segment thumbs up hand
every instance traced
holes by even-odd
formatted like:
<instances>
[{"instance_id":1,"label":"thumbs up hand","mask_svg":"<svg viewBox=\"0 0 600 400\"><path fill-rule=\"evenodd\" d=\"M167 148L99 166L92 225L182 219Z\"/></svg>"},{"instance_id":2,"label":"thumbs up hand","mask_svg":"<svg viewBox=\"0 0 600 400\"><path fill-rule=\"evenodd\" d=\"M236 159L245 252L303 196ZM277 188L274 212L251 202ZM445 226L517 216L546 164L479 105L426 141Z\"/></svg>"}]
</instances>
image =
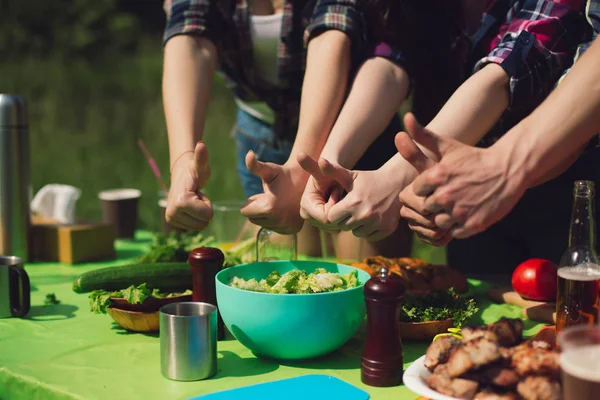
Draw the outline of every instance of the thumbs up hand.
<instances>
[{"instance_id":1,"label":"thumbs up hand","mask_svg":"<svg viewBox=\"0 0 600 400\"><path fill-rule=\"evenodd\" d=\"M514 206L525 190L520 183L519 166L511 164L510 155L487 149L477 148L463 144L455 140L441 137L420 126L412 114L406 114L405 125L412 138L402 132L396 136L396 145L400 154L416 168L420 174L411 185L404 189L400 195L402 206L401 215L409 220L412 228L424 240L437 245L444 245L453 238L469 237L484 230L507 214ZM419 144L430 153L429 160L424 160L425 156L412 141ZM438 163L432 163L430 159L435 159Z\"/></svg>"},{"instance_id":2,"label":"thumbs up hand","mask_svg":"<svg viewBox=\"0 0 600 400\"><path fill-rule=\"evenodd\" d=\"M206 184L210 176L210 170L208 156L208 149L204 143L198 142L193 152L184 153L179 159L175 160L171 174L171 185L169 191L165 216L168 223L176 227L188 230L202 230L207 226L213 215L212 205L209 199L200 191Z\"/></svg>"},{"instance_id":3,"label":"thumbs up hand","mask_svg":"<svg viewBox=\"0 0 600 400\"><path fill-rule=\"evenodd\" d=\"M306 188L301 202L302 206L303 217L319 228L335 231L352 231L354 235L372 241L380 240L390 235L396 230L400 217L399 213L400 205L398 195L403 186L397 182L398 171L385 166L375 171L363 171L349 170L321 158L317 164L305 169L313 175Z\"/></svg>"},{"instance_id":4,"label":"thumbs up hand","mask_svg":"<svg viewBox=\"0 0 600 400\"><path fill-rule=\"evenodd\" d=\"M253 152L249 151L246 157L246 165L250 172L261 178L264 192L250 197L241 211L244 216L248 217L251 222L255 224L282 234L290 234L299 232L303 225L303 220L300 216L299 207L302 191L306 183L307 175L299 166L278 165L273 163L259 161Z\"/></svg>"}]
</instances>

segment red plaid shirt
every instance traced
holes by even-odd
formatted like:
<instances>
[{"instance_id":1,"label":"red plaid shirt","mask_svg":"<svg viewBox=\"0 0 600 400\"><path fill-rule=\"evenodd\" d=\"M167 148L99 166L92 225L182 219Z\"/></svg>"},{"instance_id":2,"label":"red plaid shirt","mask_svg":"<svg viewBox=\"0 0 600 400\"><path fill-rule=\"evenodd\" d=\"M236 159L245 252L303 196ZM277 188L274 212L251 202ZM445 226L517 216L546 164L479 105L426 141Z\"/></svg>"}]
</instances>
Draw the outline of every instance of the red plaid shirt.
<instances>
[{"instance_id":1,"label":"red plaid shirt","mask_svg":"<svg viewBox=\"0 0 600 400\"><path fill-rule=\"evenodd\" d=\"M473 38L473 49L468 65L473 66L474 73L490 63L495 63L501 66L510 77L510 106L497 125L480 144L486 146L493 144L499 137L537 107L550 92L561 75L571 65L578 46L590 40L592 32L585 18L586 0L560 0L556 1L534 0L495 0L483 16L481 28Z\"/></svg>"}]
</instances>

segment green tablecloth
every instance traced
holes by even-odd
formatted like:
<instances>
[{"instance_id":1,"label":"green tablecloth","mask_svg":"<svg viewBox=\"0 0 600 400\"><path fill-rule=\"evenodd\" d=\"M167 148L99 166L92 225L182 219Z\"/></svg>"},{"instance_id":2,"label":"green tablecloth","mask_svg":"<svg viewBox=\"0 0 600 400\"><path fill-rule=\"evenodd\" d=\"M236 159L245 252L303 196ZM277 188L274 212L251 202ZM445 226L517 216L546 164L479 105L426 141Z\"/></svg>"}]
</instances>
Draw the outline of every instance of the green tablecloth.
<instances>
[{"instance_id":1,"label":"green tablecloth","mask_svg":"<svg viewBox=\"0 0 600 400\"><path fill-rule=\"evenodd\" d=\"M129 333L116 326L108 315L95 315L90 312L87 295L72 292L71 285L74 278L82 272L95 268L119 264L140 254L150 242L150 234L140 231L135 242L117 241L118 261L112 262L70 266L54 263L26 264L32 283L31 310L25 319L12 318L0 320L0 400L107 399L166 399L181 400L207 393L259 383L317 373L335 376L370 393L372 399L412 399L419 397L403 386L391 388L374 388L363 385L360 380L360 340L353 339L337 352L320 359L306 362L281 364L256 358L250 351L234 339L218 342L218 374L210 380L194 382L175 382L163 378L160 372L159 341L157 336ZM487 284L471 280L473 294L478 298L481 310L478 322L490 323L502 316L520 317L520 307L492 304L483 297ZM427 343L404 343L405 368L424 353ZM62 304L44 307L43 302L47 293L55 293ZM534 334L541 325L526 321L527 334Z\"/></svg>"}]
</instances>

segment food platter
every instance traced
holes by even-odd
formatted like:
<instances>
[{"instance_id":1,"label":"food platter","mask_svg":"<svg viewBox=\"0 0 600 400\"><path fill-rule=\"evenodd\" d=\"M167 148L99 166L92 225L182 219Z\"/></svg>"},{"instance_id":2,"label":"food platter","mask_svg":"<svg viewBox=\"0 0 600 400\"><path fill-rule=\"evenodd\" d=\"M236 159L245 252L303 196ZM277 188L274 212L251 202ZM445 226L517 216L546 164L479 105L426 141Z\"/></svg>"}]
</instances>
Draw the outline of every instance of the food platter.
<instances>
[{"instance_id":1,"label":"food platter","mask_svg":"<svg viewBox=\"0 0 600 400\"><path fill-rule=\"evenodd\" d=\"M403 382L406 387L412 391L429 399L434 400L459 400L459 399L441 394L429 388L426 383L426 379L432 374L424 365L425 355L423 356L414 361L406 370L403 375Z\"/></svg>"}]
</instances>

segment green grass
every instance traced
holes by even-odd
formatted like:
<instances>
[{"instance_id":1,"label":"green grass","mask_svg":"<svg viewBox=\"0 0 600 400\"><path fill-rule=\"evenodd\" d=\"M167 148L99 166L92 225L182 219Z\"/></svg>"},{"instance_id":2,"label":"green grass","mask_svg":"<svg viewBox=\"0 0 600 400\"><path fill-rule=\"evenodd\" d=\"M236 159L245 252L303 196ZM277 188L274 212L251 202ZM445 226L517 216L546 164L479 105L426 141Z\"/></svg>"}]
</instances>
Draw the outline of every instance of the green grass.
<instances>
[{"instance_id":1,"label":"green grass","mask_svg":"<svg viewBox=\"0 0 600 400\"><path fill-rule=\"evenodd\" d=\"M46 183L62 183L82 188L82 195L77 205L77 214L85 218L100 219L101 211L97 193L103 189L133 187L142 190L139 214L141 228L152 230L161 229L160 210L157 204L160 188L137 145L138 138L143 139L167 179L169 171L168 146L161 99L162 53L158 47L96 65L81 61L55 59L45 60L28 59L3 63L0 84L1 92L21 94L28 101L30 129L31 182L35 193ZM212 177L204 192L213 200L243 198L241 186L235 170L235 147L230 134L234 123L235 107L231 93L217 76L214 84L205 131L205 140L210 150ZM434 262L445 262L444 250L425 246L416 239L413 254Z\"/></svg>"}]
</instances>

